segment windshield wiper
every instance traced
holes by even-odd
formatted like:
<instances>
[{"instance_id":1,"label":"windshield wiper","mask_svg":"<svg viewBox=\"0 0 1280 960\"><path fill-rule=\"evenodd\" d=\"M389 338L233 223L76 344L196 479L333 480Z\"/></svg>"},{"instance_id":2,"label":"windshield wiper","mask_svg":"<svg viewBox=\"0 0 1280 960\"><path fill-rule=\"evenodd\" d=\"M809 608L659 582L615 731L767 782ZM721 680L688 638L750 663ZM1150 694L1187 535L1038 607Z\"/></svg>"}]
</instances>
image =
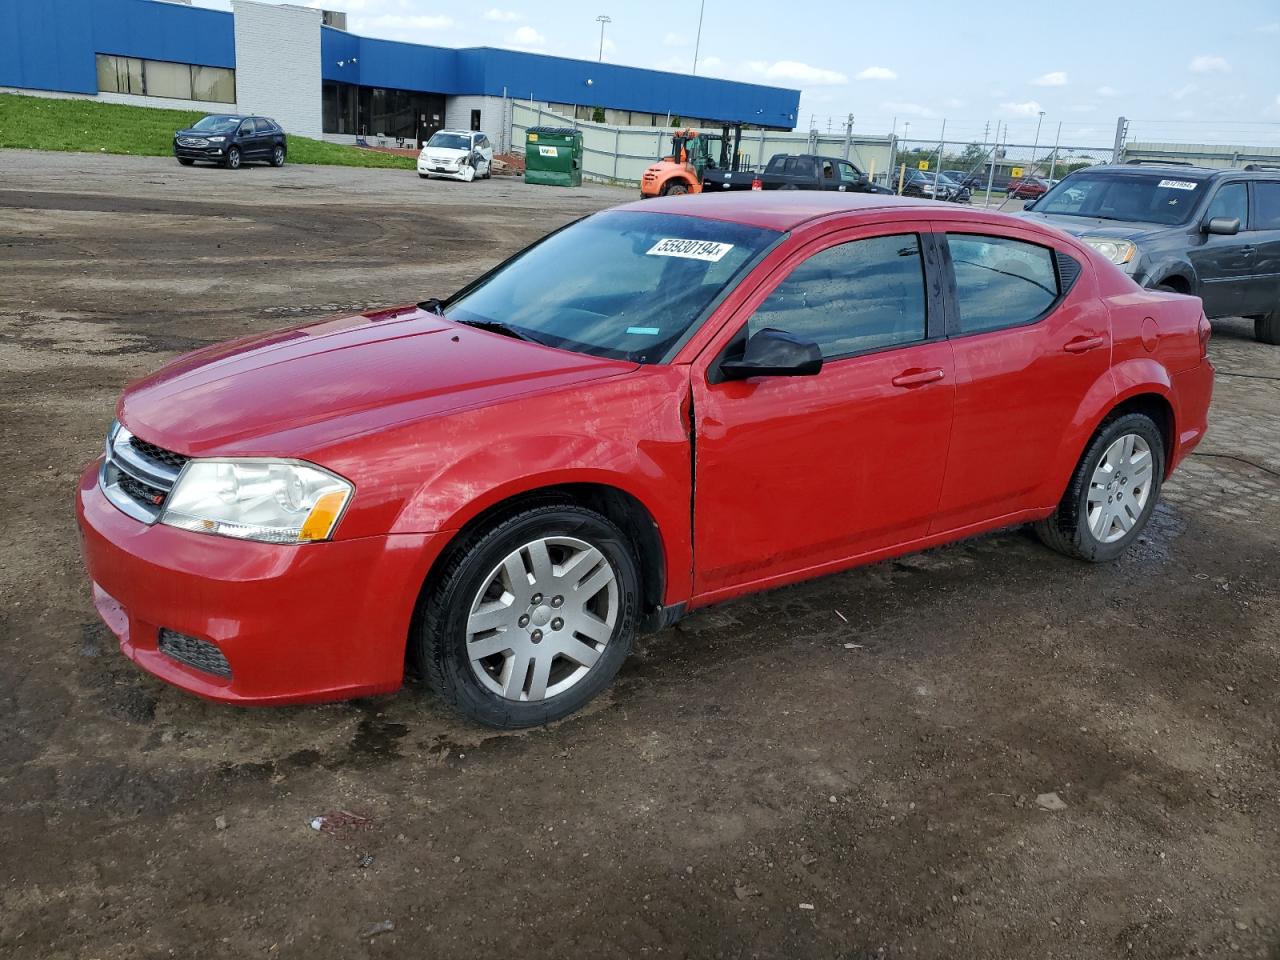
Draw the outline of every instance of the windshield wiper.
<instances>
[{"instance_id":1,"label":"windshield wiper","mask_svg":"<svg viewBox=\"0 0 1280 960\"><path fill-rule=\"evenodd\" d=\"M507 336L512 338L544 345L544 342L525 331L499 321L485 320L457 320L455 322Z\"/></svg>"}]
</instances>

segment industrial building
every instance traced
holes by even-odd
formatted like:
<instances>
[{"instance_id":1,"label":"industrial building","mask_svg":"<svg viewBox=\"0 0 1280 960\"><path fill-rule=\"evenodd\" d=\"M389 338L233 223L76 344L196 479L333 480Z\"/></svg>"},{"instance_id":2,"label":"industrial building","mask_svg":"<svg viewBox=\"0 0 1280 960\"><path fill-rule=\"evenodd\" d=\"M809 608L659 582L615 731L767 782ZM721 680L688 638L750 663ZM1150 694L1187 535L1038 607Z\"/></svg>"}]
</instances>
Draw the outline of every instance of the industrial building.
<instances>
[{"instance_id":1,"label":"industrial building","mask_svg":"<svg viewBox=\"0 0 1280 960\"><path fill-rule=\"evenodd\" d=\"M740 123L765 129L794 129L800 91L488 47L456 49L362 37L345 30L345 15L307 7L232 0L230 12L194 7L176 0L0 0L0 89L56 96L81 96L122 103L260 114L273 117L293 134L350 142L357 137L420 141L442 127L481 129L497 144L506 141L511 101L517 100L583 119L602 109L609 123L633 126L666 126L674 119L693 125Z\"/></svg>"}]
</instances>

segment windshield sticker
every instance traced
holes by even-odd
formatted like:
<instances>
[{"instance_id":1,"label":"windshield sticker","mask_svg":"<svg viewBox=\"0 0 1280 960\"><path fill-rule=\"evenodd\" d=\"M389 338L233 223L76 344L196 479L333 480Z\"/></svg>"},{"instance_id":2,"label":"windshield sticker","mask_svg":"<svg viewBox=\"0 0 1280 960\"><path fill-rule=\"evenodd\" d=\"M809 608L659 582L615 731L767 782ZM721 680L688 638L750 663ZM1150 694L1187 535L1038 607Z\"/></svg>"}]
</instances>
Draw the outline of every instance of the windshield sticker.
<instances>
[{"instance_id":1,"label":"windshield sticker","mask_svg":"<svg viewBox=\"0 0 1280 960\"><path fill-rule=\"evenodd\" d=\"M654 327L641 327L633 326L626 329L626 334L645 335L658 335L660 332L660 328Z\"/></svg>"},{"instance_id":2,"label":"windshield sticker","mask_svg":"<svg viewBox=\"0 0 1280 960\"><path fill-rule=\"evenodd\" d=\"M1158 188L1164 188L1182 190L1195 190L1198 184L1194 182L1171 180L1166 179L1159 181Z\"/></svg>"},{"instance_id":3,"label":"windshield sticker","mask_svg":"<svg viewBox=\"0 0 1280 960\"><path fill-rule=\"evenodd\" d=\"M735 245L716 242L671 238L663 238L647 251L648 256L665 256L701 260L711 262L719 262Z\"/></svg>"}]
</instances>

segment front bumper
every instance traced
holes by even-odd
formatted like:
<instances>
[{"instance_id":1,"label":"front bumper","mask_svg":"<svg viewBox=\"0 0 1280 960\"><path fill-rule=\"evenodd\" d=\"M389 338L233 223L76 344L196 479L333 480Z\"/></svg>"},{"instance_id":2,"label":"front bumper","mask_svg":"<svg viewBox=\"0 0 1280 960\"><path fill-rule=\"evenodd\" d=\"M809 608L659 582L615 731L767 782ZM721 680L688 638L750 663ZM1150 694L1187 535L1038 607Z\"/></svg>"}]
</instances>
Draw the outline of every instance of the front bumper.
<instances>
[{"instance_id":1,"label":"front bumper","mask_svg":"<svg viewBox=\"0 0 1280 960\"><path fill-rule=\"evenodd\" d=\"M467 171L472 169L468 166L450 167L443 167L425 162L419 158L417 162L417 172L426 175L463 181L467 180Z\"/></svg>"},{"instance_id":2,"label":"front bumper","mask_svg":"<svg viewBox=\"0 0 1280 960\"><path fill-rule=\"evenodd\" d=\"M187 147L174 144L174 156L181 159L201 160L221 162L225 156L225 150L221 147Z\"/></svg>"},{"instance_id":3,"label":"front bumper","mask_svg":"<svg viewBox=\"0 0 1280 960\"><path fill-rule=\"evenodd\" d=\"M146 671L187 691L212 700L249 705L325 701L389 692L400 687L410 622L421 585L445 537L437 534L392 535L296 546L282 546L193 533L131 519L112 505L98 487L98 462L85 471L77 493L77 515L95 606L120 643L122 652ZM158 639L162 627L218 647L231 673L225 677L193 667L160 650Z\"/></svg>"}]
</instances>

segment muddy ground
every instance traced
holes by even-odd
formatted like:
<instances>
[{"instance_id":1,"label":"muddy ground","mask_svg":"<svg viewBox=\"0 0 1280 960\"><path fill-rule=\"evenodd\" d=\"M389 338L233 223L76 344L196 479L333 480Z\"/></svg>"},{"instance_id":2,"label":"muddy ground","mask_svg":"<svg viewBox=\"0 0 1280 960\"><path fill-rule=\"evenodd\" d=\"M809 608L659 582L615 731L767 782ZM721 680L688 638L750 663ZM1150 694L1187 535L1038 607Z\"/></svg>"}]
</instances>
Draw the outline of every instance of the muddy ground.
<instances>
[{"instance_id":1,"label":"muddy ground","mask_svg":"<svg viewBox=\"0 0 1280 960\"><path fill-rule=\"evenodd\" d=\"M78 556L71 498L79 468L96 454L121 386L193 346L312 317L446 293L553 226L632 195L604 188L526 188L521 182L422 183L411 172L322 168L185 169L165 160L0 151L0 956L8 958L297 957L914 957L979 958L1280 956L1280 349L1253 343L1244 321L1218 323L1212 349L1219 371L1210 438L1171 483L1142 547L1112 566L1082 566L1011 531L728 604L643 641L610 692L583 714L548 729L501 735L457 721L416 684L386 699L295 709L241 710L207 704L145 676L123 659L93 611ZM314 832L311 818L342 809L368 821ZM1053 790L1067 806L1047 812L1035 798Z\"/></svg>"}]
</instances>

